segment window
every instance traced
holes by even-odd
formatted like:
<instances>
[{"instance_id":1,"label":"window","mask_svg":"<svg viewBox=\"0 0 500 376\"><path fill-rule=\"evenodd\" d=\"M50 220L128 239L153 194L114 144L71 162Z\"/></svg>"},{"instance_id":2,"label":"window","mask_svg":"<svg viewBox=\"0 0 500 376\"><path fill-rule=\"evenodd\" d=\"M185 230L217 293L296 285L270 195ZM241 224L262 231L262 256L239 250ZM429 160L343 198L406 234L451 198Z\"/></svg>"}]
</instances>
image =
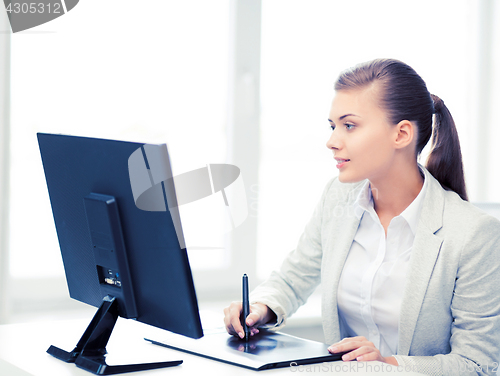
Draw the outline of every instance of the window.
<instances>
[{"instance_id":1,"label":"window","mask_svg":"<svg viewBox=\"0 0 500 376\"><path fill-rule=\"evenodd\" d=\"M226 163L227 100L229 52L229 0L210 2L198 0L158 2L154 1L97 1L87 0L79 3L77 7L64 16L28 31L11 35L11 131L10 272L13 279L20 283L11 284L14 295L29 294L29 286L41 282L63 277L64 273L36 138L36 132L62 133L83 136L168 144L175 175L214 163ZM202 240L186 236L188 244L208 245L218 249L194 250L191 259L194 270L210 271L216 276L215 268L228 267L229 252L225 248L223 231L217 236L198 234ZM222 229L224 223L222 218L217 218Z\"/></svg>"}]
</instances>

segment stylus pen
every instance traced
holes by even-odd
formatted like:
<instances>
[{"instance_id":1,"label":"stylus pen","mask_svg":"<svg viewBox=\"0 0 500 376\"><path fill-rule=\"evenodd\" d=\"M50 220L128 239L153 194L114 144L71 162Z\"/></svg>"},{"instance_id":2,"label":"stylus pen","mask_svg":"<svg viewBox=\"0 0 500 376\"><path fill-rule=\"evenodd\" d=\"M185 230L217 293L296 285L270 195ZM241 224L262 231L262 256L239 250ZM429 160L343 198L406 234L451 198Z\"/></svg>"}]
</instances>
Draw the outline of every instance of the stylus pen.
<instances>
[{"instance_id":1,"label":"stylus pen","mask_svg":"<svg viewBox=\"0 0 500 376\"><path fill-rule=\"evenodd\" d=\"M250 331L246 323L247 316L250 314L249 293L248 282L248 277L245 273L242 278L243 311L243 325L245 336L245 340L248 341L250 337Z\"/></svg>"}]
</instances>

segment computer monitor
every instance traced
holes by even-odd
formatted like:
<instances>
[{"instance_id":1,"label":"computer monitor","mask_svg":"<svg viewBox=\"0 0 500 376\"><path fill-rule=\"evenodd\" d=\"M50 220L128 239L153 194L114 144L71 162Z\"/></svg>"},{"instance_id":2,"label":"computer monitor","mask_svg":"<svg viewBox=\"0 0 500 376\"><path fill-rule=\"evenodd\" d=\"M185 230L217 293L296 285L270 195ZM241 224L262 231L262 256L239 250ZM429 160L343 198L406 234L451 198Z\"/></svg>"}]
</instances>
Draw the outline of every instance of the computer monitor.
<instances>
[{"instance_id":1,"label":"computer monitor","mask_svg":"<svg viewBox=\"0 0 500 376\"><path fill-rule=\"evenodd\" d=\"M118 316L135 320L160 328L194 338L203 336L192 275L184 243L169 159L166 145L153 145L101 139L38 133L39 146L69 291L71 298L98 307L97 313L73 351L68 352L52 346L46 351L65 362L74 362L78 366L96 374L109 374L170 366L182 363L181 361L119 366L108 366L105 362L106 345Z\"/></svg>"}]
</instances>

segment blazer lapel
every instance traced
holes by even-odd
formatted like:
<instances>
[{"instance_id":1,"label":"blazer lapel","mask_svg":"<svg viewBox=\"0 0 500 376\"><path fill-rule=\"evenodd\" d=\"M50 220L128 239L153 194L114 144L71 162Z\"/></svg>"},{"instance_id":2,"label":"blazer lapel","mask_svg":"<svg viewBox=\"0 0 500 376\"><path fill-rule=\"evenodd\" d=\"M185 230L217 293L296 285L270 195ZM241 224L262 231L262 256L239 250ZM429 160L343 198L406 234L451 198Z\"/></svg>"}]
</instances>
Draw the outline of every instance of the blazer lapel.
<instances>
[{"instance_id":1,"label":"blazer lapel","mask_svg":"<svg viewBox=\"0 0 500 376\"><path fill-rule=\"evenodd\" d=\"M399 334L398 349L397 354L402 355L408 355L410 348L414 331L430 278L440 250L443 239L440 238L434 234L442 227L442 220L444 205L444 199L443 190L438 181L424 168L422 168L429 183L425 194L424 201L411 253L409 270L405 284L405 288L400 311Z\"/></svg>"},{"instance_id":2,"label":"blazer lapel","mask_svg":"<svg viewBox=\"0 0 500 376\"><path fill-rule=\"evenodd\" d=\"M357 195L359 189L355 189L354 193L346 203L344 208L343 215L334 216L332 220L329 224L327 243L324 248L330 252L324 252L322 263L322 314L325 337L326 342L330 344L340 341L340 329L337 304L337 296L338 286L344 265L360 221L354 214L351 209Z\"/></svg>"}]
</instances>

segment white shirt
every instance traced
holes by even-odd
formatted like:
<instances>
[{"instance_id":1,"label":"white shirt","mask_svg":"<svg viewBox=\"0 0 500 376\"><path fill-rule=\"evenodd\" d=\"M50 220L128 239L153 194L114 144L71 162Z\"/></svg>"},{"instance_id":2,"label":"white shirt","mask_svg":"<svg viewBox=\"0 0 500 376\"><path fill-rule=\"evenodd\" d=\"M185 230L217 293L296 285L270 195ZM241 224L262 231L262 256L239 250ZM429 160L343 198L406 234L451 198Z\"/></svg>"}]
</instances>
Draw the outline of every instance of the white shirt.
<instances>
[{"instance_id":1,"label":"white shirt","mask_svg":"<svg viewBox=\"0 0 500 376\"><path fill-rule=\"evenodd\" d=\"M414 200L402 213L391 220L387 230L387 237L374 208L372 193L368 180L361 190L354 204L354 213L361 221L356 233L343 269L338 288L338 305L341 337L364 336L380 350L382 356L396 355L398 343L398 329L400 309L409 260L427 184L425 180L420 192Z\"/></svg>"}]
</instances>

